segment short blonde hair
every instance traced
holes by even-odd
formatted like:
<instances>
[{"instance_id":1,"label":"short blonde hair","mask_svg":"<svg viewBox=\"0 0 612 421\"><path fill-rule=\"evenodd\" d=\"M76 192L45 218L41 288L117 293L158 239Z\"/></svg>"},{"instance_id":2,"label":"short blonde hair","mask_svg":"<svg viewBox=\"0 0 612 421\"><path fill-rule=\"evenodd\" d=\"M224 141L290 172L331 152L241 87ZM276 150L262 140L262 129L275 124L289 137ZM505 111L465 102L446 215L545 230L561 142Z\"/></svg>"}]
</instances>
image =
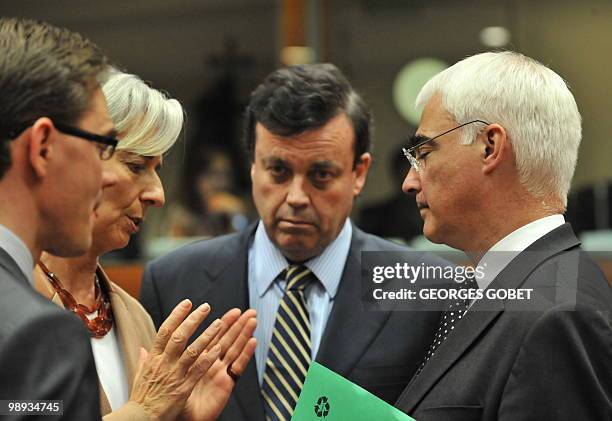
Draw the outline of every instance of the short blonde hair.
<instances>
[{"instance_id":1,"label":"short blonde hair","mask_svg":"<svg viewBox=\"0 0 612 421\"><path fill-rule=\"evenodd\" d=\"M109 114L118 132L120 141L116 149L145 156L155 156L164 154L172 147L178 138L184 124L184 110L178 101L170 98L164 93L150 87L136 75L125 73L114 68L108 78L102 85L102 89L106 98Z\"/></svg>"}]
</instances>

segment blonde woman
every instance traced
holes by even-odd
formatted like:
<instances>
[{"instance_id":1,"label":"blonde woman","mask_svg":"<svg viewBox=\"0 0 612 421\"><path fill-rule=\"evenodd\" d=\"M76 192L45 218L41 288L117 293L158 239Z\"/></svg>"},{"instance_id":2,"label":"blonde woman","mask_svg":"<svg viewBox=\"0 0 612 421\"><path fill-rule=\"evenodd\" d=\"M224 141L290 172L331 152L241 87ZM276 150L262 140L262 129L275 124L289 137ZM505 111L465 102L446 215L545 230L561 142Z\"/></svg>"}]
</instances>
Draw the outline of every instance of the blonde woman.
<instances>
[{"instance_id":1,"label":"blonde woman","mask_svg":"<svg viewBox=\"0 0 612 421\"><path fill-rule=\"evenodd\" d=\"M105 419L130 420L167 419L215 419L225 404L234 385L235 376L240 375L254 352L255 344L252 334L256 324L253 310L241 315L238 309L231 310L187 347L187 340L211 310L206 304L190 313L191 303L187 300L178 305L157 334L150 317L137 301L109 279L99 264L99 257L107 252L125 247L131 236L139 231L149 208L164 206L164 190L157 172L163 161L163 156L175 143L183 127L183 109L177 101L148 86L135 75L114 71L103 86L109 113L118 131L119 144L114 156L103 165L116 176L116 183L104 189L100 204L94 214L94 229L92 246L83 257L65 259L44 253L35 271L37 289L54 302L72 311L79 317L90 332L93 352L100 382L101 412Z\"/></svg>"}]
</instances>

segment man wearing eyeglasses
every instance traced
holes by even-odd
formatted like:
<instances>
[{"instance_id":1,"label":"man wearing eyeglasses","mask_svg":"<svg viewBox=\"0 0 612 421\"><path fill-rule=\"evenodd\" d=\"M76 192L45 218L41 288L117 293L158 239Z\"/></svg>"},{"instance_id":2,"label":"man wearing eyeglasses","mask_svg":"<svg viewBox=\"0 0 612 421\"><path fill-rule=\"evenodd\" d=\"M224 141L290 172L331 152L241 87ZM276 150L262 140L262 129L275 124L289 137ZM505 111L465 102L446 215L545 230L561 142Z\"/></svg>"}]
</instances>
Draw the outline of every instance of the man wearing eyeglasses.
<instances>
[{"instance_id":1,"label":"man wearing eyeglasses","mask_svg":"<svg viewBox=\"0 0 612 421\"><path fill-rule=\"evenodd\" d=\"M581 136L581 118L574 98L561 77L535 60L513 52L484 53L467 58L429 80L416 101L425 106L416 135L404 151L412 166L403 184L404 193L414 194L424 222L423 232L428 239L465 251L475 266L483 268L484 276L475 280L485 298L451 303L422 366L395 405L418 420L612 420L612 326L611 321L612 291L602 272L580 247L570 225L563 218ZM520 290L530 290L530 299L504 296Z\"/></svg>"},{"instance_id":2,"label":"man wearing eyeglasses","mask_svg":"<svg viewBox=\"0 0 612 421\"><path fill-rule=\"evenodd\" d=\"M47 414L56 415L63 411L63 419L99 419L98 383L88 337L78 320L35 292L31 286L33 266L43 250L61 256L78 256L90 248L94 212L103 187L113 183L115 177L102 171L101 160L110 158L116 145L115 133L99 83L107 68L107 60L94 44L77 34L42 23L26 20L2 18L0 22L0 212L0 398L0 414L18 420L26 414L39 414L46 409L40 405L15 406L21 400L61 400L61 406L46 406ZM28 413L15 408L27 408Z\"/></svg>"}]
</instances>

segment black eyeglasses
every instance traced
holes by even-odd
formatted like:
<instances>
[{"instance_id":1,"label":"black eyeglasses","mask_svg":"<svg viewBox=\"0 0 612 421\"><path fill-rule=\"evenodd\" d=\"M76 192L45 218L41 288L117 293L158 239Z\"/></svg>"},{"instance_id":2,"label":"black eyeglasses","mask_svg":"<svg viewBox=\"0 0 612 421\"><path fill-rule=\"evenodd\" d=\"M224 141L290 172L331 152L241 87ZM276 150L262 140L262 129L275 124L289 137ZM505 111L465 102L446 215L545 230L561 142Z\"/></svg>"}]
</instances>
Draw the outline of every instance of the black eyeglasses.
<instances>
[{"instance_id":1,"label":"black eyeglasses","mask_svg":"<svg viewBox=\"0 0 612 421\"><path fill-rule=\"evenodd\" d=\"M65 134L81 138L95 143L99 151L99 155L102 160L109 160L114 154L118 141L116 137L95 134L81 129L59 123L54 123L54 127L59 131ZM9 132L8 137L12 139L18 136L29 127L35 123L33 122L29 122Z\"/></svg>"},{"instance_id":2,"label":"black eyeglasses","mask_svg":"<svg viewBox=\"0 0 612 421\"><path fill-rule=\"evenodd\" d=\"M442 136L458 129L467 125L475 123L481 123L487 125L491 124L482 120L472 120L455 127L435 136L430 138L426 137L420 141L421 136L411 136L411 142L412 146L408 148L401 148L405 156L410 162L411 166L415 168L417 172L421 172L422 168L421 159L416 157L415 151L419 148L425 144L434 140Z\"/></svg>"}]
</instances>

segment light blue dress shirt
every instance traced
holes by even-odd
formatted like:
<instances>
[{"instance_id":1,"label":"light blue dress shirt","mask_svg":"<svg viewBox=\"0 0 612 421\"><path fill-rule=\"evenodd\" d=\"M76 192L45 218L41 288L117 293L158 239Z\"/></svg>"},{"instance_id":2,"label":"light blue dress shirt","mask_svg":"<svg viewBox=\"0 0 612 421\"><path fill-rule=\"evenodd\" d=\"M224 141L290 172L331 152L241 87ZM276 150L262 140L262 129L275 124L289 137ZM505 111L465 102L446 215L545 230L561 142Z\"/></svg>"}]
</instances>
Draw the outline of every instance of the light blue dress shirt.
<instances>
[{"instance_id":1,"label":"light blue dress shirt","mask_svg":"<svg viewBox=\"0 0 612 421\"><path fill-rule=\"evenodd\" d=\"M30 285L33 285L33 274L34 264L32 254L24 242L20 238L7 228L0 224L0 248L4 249L8 255L14 259L17 265L24 274L30 283Z\"/></svg>"},{"instance_id":2,"label":"light blue dress shirt","mask_svg":"<svg viewBox=\"0 0 612 421\"><path fill-rule=\"evenodd\" d=\"M268 237L262 222L260 220L248 255L248 282L250 307L257 311L258 324L254 336L257 340L255 355L259 383L262 383L268 351L278 307L284 293L285 283L279 276L289 265L288 261L274 245ZM333 305L350 247L352 236L352 226L348 218L336 239L318 256L304 263L316 276L320 282L311 284L305 291L311 325L312 359L316 356L327 321Z\"/></svg>"}]
</instances>

